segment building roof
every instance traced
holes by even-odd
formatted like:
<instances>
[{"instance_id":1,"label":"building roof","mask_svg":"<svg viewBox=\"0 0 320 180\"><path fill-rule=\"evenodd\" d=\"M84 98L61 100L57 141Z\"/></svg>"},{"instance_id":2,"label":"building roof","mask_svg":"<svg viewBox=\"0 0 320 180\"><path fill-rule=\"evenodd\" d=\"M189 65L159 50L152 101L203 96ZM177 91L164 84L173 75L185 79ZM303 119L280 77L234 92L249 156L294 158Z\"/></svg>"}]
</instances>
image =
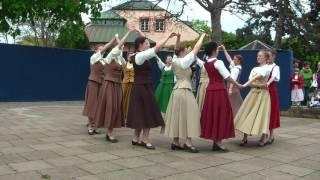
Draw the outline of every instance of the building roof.
<instances>
[{"instance_id":1,"label":"building roof","mask_svg":"<svg viewBox=\"0 0 320 180\"><path fill-rule=\"evenodd\" d=\"M272 47L258 40L255 40L247 44L240 48L238 49L241 50L251 50L266 49L272 49Z\"/></svg>"},{"instance_id":2,"label":"building roof","mask_svg":"<svg viewBox=\"0 0 320 180\"><path fill-rule=\"evenodd\" d=\"M119 38L123 37L127 32L129 29L125 26L113 26L95 25L91 25L93 24L89 25L85 28L85 32L88 38L89 42L94 43L102 43L109 42L117 33L119 36ZM134 43L135 39L140 36L139 35L138 33L134 32L135 33L130 33L126 41L128 43ZM149 39L150 43L154 43L155 42Z\"/></svg>"},{"instance_id":3,"label":"building roof","mask_svg":"<svg viewBox=\"0 0 320 180\"><path fill-rule=\"evenodd\" d=\"M132 0L130 1L129 1L114 7L111 9L120 10L165 10L159 6L158 5L151 2L147 0Z\"/></svg>"},{"instance_id":4,"label":"building roof","mask_svg":"<svg viewBox=\"0 0 320 180\"><path fill-rule=\"evenodd\" d=\"M119 15L111 9L106 11L105 11L101 13L99 17L93 18L90 19L104 19L119 20L125 20L125 18L123 18L123 17Z\"/></svg>"}]
</instances>

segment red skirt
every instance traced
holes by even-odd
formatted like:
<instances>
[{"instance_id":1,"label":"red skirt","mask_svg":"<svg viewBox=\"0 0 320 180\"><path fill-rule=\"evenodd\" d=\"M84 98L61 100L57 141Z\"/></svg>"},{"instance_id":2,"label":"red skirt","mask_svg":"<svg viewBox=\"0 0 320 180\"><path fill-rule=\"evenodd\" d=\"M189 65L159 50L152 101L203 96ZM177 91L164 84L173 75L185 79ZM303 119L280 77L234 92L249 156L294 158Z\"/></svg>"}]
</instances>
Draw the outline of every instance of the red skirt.
<instances>
[{"instance_id":1,"label":"red skirt","mask_svg":"<svg viewBox=\"0 0 320 180\"><path fill-rule=\"evenodd\" d=\"M276 83L274 82L270 84L269 89L270 96L271 100L271 109L270 118L269 129L273 129L281 127L280 126L280 113L279 100L276 85Z\"/></svg>"},{"instance_id":2,"label":"red skirt","mask_svg":"<svg viewBox=\"0 0 320 180\"><path fill-rule=\"evenodd\" d=\"M85 116L86 116L91 119L93 119L95 116L96 111L98 103L98 98L99 92L101 85L101 84L94 81L89 80L87 85L85 97L85 100L83 112L82 114Z\"/></svg>"},{"instance_id":3,"label":"red skirt","mask_svg":"<svg viewBox=\"0 0 320 180\"><path fill-rule=\"evenodd\" d=\"M227 91L224 89L219 90L207 90L204 103L203 109L201 113L201 137L203 138L212 140L216 142L226 139L235 137L235 134L233 118L233 114Z\"/></svg>"}]
</instances>

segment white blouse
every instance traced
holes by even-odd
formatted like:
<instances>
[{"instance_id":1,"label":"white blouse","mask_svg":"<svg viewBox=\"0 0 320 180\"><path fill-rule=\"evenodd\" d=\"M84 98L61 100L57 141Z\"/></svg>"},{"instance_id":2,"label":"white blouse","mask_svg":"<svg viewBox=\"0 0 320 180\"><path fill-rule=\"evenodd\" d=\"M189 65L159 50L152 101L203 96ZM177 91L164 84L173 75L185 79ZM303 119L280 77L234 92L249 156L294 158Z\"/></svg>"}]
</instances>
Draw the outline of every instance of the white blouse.
<instances>
[{"instance_id":1,"label":"white blouse","mask_svg":"<svg viewBox=\"0 0 320 180\"><path fill-rule=\"evenodd\" d=\"M219 60L216 58L211 58L207 60L207 62L211 62L215 60L217 61L214 64L214 68L218 70L219 74L225 79L228 79L226 78L230 77L230 73L226 67L225 66L223 62L224 61Z\"/></svg>"},{"instance_id":2,"label":"white blouse","mask_svg":"<svg viewBox=\"0 0 320 180\"><path fill-rule=\"evenodd\" d=\"M160 70L165 69L163 70L168 71L172 69L172 68L171 64L170 66L166 66L165 62L164 64L160 59L157 63Z\"/></svg>"},{"instance_id":3,"label":"white blouse","mask_svg":"<svg viewBox=\"0 0 320 180\"><path fill-rule=\"evenodd\" d=\"M156 53L154 48L150 48L150 49L140 52L137 53L135 57L135 63L138 65L142 65L145 61L150 59L156 56Z\"/></svg>"},{"instance_id":4,"label":"white blouse","mask_svg":"<svg viewBox=\"0 0 320 180\"><path fill-rule=\"evenodd\" d=\"M101 52L100 51L95 53L90 57L90 64L93 65L94 64L103 58Z\"/></svg>"},{"instance_id":5,"label":"white blouse","mask_svg":"<svg viewBox=\"0 0 320 180\"><path fill-rule=\"evenodd\" d=\"M157 63L160 70L163 70L161 69L165 68L165 64L160 60L158 60Z\"/></svg>"},{"instance_id":6,"label":"white blouse","mask_svg":"<svg viewBox=\"0 0 320 180\"><path fill-rule=\"evenodd\" d=\"M157 63L160 70L165 69L163 70L168 71L172 69L172 65L168 66L166 66L160 59ZM174 82L176 82L176 77L174 74Z\"/></svg>"},{"instance_id":7,"label":"white blouse","mask_svg":"<svg viewBox=\"0 0 320 180\"><path fill-rule=\"evenodd\" d=\"M113 61L111 60L115 60L118 64L122 65L125 60L124 59L122 56L122 51L120 50L118 46L114 47L111 51L107 56L107 57L103 59L104 62L108 64L109 64Z\"/></svg>"},{"instance_id":8,"label":"white blouse","mask_svg":"<svg viewBox=\"0 0 320 180\"><path fill-rule=\"evenodd\" d=\"M192 52L188 53L185 57L182 58L178 58L175 54L173 57L172 62L176 63L179 66L183 69L185 69L189 68L192 63L194 62L196 57L194 53Z\"/></svg>"},{"instance_id":9,"label":"white blouse","mask_svg":"<svg viewBox=\"0 0 320 180\"><path fill-rule=\"evenodd\" d=\"M276 82L279 82L280 80L280 70L279 66L274 63L269 65L268 64L269 70L269 75L271 72L272 71L272 77L274 77ZM273 67L273 72L272 69Z\"/></svg>"},{"instance_id":10,"label":"white blouse","mask_svg":"<svg viewBox=\"0 0 320 180\"><path fill-rule=\"evenodd\" d=\"M236 81L237 80L239 75L242 68L242 66L240 65L235 65L233 61L230 63L229 70L230 68L230 74L232 75L230 75L232 79Z\"/></svg>"},{"instance_id":11,"label":"white blouse","mask_svg":"<svg viewBox=\"0 0 320 180\"><path fill-rule=\"evenodd\" d=\"M133 64L131 63L127 63L126 66L127 69L132 69L133 68Z\"/></svg>"},{"instance_id":12,"label":"white blouse","mask_svg":"<svg viewBox=\"0 0 320 180\"><path fill-rule=\"evenodd\" d=\"M199 67L202 68L203 68L204 64L204 61L200 60L197 56L196 58L197 62L196 62Z\"/></svg>"},{"instance_id":13,"label":"white blouse","mask_svg":"<svg viewBox=\"0 0 320 180\"><path fill-rule=\"evenodd\" d=\"M263 65L265 66L254 67L251 71L249 76L249 80L250 80L257 74L258 74L264 77L264 79L265 77L266 79L269 74L269 69L268 65Z\"/></svg>"}]
</instances>

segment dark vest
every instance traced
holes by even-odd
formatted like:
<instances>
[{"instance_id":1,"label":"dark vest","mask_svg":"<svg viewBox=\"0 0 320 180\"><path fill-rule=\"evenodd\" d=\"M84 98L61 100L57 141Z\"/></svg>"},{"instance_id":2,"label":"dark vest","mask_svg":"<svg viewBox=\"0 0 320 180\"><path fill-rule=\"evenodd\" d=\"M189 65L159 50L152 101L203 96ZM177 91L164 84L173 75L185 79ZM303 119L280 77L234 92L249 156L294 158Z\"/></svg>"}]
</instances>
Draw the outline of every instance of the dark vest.
<instances>
[{"instance_id":1,"label":"dark vest","mask_svg":"<svg viewBox=\"0 0 320 180\"><path fill-rule=\"evenodd\" d=\"M152 84L152 67L149 61L150 60L146 60L142 65L137 65L134 60L134 63L133 61L134 71L134 84ZM134 58L135 60L135 55Z\"/></svg>"},{"instance_id":2,"label":"dark vest","mask_svg":"<svg viewBox=\"0 0 320 180\"><path fill-rule=\"evenodd\" d=\"M92 81L94 81L101 84L103 80L104 74L104 66L100 63L102 62L96 62L96 63L90 66L90 74L88 79Z\"/></svg>"},{"instance_id":3,"label":"dark vest","mask_svg":"<svg viewBox=\"0 0 320 180\"><path fill-rule=\"evenodd\" d=\"M104 80L106 80L114 82L121 83L122 67L122 66L114 61L113 60L110 64L106 64L104 70L105 74L104 76Z\"/></svg>"}]
</instances>

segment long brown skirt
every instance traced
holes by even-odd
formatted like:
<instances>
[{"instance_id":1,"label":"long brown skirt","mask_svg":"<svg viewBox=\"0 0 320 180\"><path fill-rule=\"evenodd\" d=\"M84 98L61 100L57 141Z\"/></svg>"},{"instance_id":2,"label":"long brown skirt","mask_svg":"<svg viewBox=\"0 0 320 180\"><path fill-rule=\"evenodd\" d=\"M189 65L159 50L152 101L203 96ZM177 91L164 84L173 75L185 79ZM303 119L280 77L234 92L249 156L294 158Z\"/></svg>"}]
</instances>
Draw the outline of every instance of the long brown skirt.
<instances>
[{"instance_id":1,"label":"long brown skirt","mask_svg":"<svg viewBox=\"0 0 320 180\"><path fill-rule=\"evenodd\" d=\"M99 92L101 85L101 84L94 81L89 80L87 86L85 95L85 99L84 108L82 114L90 119L94 119L98 103L98 98ZM90 124L93 124L95 122L90 122Z\"/></svg>"},{"instance_id":2,"label":"long brown skirt","mask_svg":"<svg viewBox=\"0 0 320 180\"><path fill-rule=\"evenodd\" d=\"M107 81L105 80L102 85L99 95L99 101L97 109L96 118L95 116L96 123L98 128L119 128L124 126L124 122L122 104L122 90L121 83L111 82L113 81Z\"/></svg>"},{"instance_id":3,"label":"long brown skirt","mask_svg":"<svg viewBox=\"0 0 320 180\"><path fill-rule=\"evenodd\" d=\"M127 115L129 106L130 98L131 93L133 84L134 83L131 82L127 83L123 83L122 85L123 93L123 97L122 101L123 107L124 118L125 120L127 119Z\"/></svg>"},{"instance_id":4,"label":"long brown skirt","mask_svg":"<svg viewBox=\"0 0 320 180\"><path fill-rule=\"evenodd\" d=\"M155 96L154 96L152 88L152 84L133 84L132 90L130 98L128 113L127 122L127 126L130 128L134 129L153 128L161 126L164 126L164 122L160 112L160 110L156 102Z\"/></svg>"}]
</instances>

